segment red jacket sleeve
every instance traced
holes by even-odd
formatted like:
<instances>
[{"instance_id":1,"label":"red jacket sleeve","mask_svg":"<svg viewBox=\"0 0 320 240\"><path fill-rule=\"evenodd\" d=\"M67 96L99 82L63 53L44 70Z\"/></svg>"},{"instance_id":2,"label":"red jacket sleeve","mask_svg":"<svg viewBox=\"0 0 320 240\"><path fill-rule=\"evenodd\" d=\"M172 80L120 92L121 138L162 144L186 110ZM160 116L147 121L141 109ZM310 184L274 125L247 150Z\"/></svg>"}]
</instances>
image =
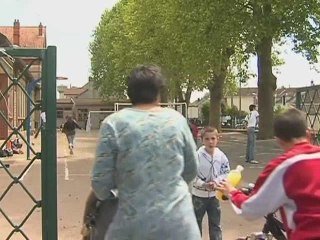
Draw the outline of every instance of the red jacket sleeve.
<instances>
[{"instance_id":1,"label":"red jacket sleeve","mask_svg":"<svg viewBox=\"0 0 320 240\"><path fill-rule=\"evenodd\" d=\"M259 191L265 183L268 178L276 168L278 166L287 158L281 156L273 160L269 163L259 176L256 182L253 190L249 196L239 190L238 191L234 191L230 193L231 197L231 201L234 209L238 214L242 214L245 217L249 219L253 219L257 217L261 213L263 217L264 212L263 210L264 206L263 206L261 201L257 195L257 193L261 196L261 193L266 194L266 190L270 192L272 188L275 188L275 186L267 186L267 189L263 187L263 191ZM248 205L246 209L242 209L245 203ZM245 212L248 207L250 212ZM264 210L267 211L267 206Z\"/></svg>"}]
</instances>

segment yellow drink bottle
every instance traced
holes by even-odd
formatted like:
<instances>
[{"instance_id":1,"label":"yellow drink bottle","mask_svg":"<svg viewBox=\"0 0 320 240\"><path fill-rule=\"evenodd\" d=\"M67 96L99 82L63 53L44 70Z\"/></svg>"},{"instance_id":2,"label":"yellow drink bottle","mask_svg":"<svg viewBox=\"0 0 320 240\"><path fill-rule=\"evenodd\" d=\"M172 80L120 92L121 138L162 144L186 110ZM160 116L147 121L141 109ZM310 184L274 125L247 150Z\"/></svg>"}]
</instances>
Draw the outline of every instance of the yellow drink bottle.
<instances>
[{"instance_id":1,"label":"yellow drink bottle","mask_svg":"<svg viewBox=\"0 0 320 240\"><path fill-rule=\"evenodd\" d=\"M241 181L242 177L241 173L243 170L244 169L243 166L239 165L236 168L236 169L230 171L226 179L231 185L235 187L238 186ZM224 196L222 192L221 191L217 191L217 197L220 201L229 199L227 198L229 197Z\"/></svg>"}]
</instances>

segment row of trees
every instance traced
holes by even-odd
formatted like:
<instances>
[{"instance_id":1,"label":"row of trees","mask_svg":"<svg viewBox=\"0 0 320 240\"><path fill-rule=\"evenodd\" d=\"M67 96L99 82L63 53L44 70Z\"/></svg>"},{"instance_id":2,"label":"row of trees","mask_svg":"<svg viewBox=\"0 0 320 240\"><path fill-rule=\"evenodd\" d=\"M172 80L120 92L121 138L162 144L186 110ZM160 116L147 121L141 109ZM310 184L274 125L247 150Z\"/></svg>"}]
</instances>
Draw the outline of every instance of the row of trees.
<instances>
[{"instance_id":1,"label":"row of trees","mask_svg":"<svg viewBox=\"0 0 320 240\"><path fill-rule=\"evenodd\" d=\"M291 40L294 46L293 50L304 54L310 62L316 62L319 51L320 37L320 0L204 0L200 1L188 0L121 0L109 11L105 11L95 32L93 41L90 46L93 81L103 97L124 97L126 85L126 77L129 71L138 64L145 63L155 63L159 65L165 70L168 77L168 89L163 100L169 99L189 103L192 91L208 89L210 93L210 125L220 126L221 101L225 91L233 91L237 83L235 76L244 81L248 76L248 60L252 54L257 55L259 109L261 118L260 125L260 138L272 138L273 97L276 86L276 78L273 73L272 51L274 44L280 44Z\"/></svg>"}]
</instances>

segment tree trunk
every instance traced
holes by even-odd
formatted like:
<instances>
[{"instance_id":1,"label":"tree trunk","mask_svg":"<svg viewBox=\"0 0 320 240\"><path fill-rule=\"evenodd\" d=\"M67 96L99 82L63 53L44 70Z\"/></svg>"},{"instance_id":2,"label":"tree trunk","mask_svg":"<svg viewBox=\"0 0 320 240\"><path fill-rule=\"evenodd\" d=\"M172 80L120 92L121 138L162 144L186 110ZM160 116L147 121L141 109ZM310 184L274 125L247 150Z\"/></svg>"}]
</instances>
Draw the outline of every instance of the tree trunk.
<instances>
[{"instance_id":1,"label":"tree trunk","mask_svg":"<svg viewBox=\"0 0 320 240\"><path fill-rule=\"evenodd\" d=\"M179 81L176 81L176 88L175 86L176 90L176 96L177 102L184 102L183 90L182 89Z\"/></svg>"},{"instance_id":2,"label":"tree trunk","mask_svg":"<svg viewBox=\"0 0 320 240\"><path fill-rule=\"evenodd\" d=\"M213 86L209 87L210 97L210 102L209 121L209 125L214 127L218 129L219 132L221 129L221 118L220 120L221 112L221 104L223 97L223 90L225 78L225 75L221 73L220 75L214 77L213 82Z\"/></svg>"},{"instance_id":3,"label":"tree trunk","mask_svg":"<svg viewBox=\"0 0 320 240\"><path fill-rule=\"evenodd\" d=\"M221 131L221 105L223 98L223 93L225 81L227 75L227 71L230 64L230 58L234 53L234 49L232 48L228 48L224 49L221 55L221 61L220 70L218 74L214 73L208 87L209 89L210 97L209 120L209 125L215 127L220 131Z\"/></svg>"},{"instance_id":4,"label":"tree trunk","mask_svg":"<svg viewBox=\"0 0 320 240\"><path fill-rule=\"evenodd\" d=\"M191 96L193 88L193 80L192 82L189 78L188 80L187 87L185 94L185 101L188 106L189 106L191 98Z\"/></svg>"},{"instance_id":5,"label":"tree trunk","mask_svg":"<svg viewBox=\"0 0 320 240\"><path fill-rule=\"evenodd\" d=\"M175 98L177 103L186 103L188 107L189 106L192 92L192 82L189 80L188 79L187 88L184 94L179 81L176 82L176 96ZM187 109L183 108L182 109L182 115L185 116L186 116L186 113ZM177 106L176 109L177 111Z\"/></svg>"},{"instance_id":6,"label":"tree trunk","mask_svg":"<svg viewBox=\"0 0 320 240\"><path fill-rule=\"evenodd\" d=\"M184 103L185 101L183 91L182 89L179 81L176 81L175 84L176 85L175 88L175 93L176 93L175 95L176 103ZM186 109L182 107L181 110L182 112L180 113L184 116L186 116ZM176 111L178 111L178 105L176 105L175 108Z\"/></svg>"},{"instance_id":7,"label":"tree trunk","mask_svg":"<svg viewBox=\"0 0 320 240\"><path fill-rule=\"evenodd\" d=\"M269 139L273 137L273 110L274 104L273 100L274 96L274 92L276 88L276 78L272 72L272 61L271 57L272 49L272 37L264 37L261 41L257 48L257 56L258 78L258 109L260 116L259 129L259 133L258 135L259 139Z\"/></svg>"}]
</instances>

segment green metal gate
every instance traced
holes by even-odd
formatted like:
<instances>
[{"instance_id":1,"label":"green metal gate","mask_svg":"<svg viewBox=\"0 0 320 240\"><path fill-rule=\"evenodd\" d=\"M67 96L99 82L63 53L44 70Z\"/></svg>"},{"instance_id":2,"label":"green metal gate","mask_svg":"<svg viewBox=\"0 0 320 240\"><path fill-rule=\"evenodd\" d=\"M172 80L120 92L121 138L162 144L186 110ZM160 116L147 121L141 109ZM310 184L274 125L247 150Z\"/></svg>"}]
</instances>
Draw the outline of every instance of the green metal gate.
<instances>
[{"instance_id":1,"label":"green metal gate","mask_svg":"<svg viewBox=\"0 0 320 240\"><path fill-rule=\"evenodd\" d=\"M8 135L3 141L1 145L1 149L5 149L10 141L14 136L18 136L31 151L30 161L25 158L23 167L12 164L8 166L8 158L0 158L0 177L8 179L8 185L0 189L0 220L6 223L10 230L8 234L3 232L0 224L0 239L12 239L17 237L24 239L31 239L29 233L24 228L35 214L40 215L38 225L41 225L41 231L36 239L53 240L58 239L57 228L57 175L56 118L56 47L50 46L46 49L37 49L3 48L0 52L0 71L5 78L0 78L0 81L8 80L7 88L0 93L0 121L9 127ZM15 209L7 209L4 201L17 186L24 193L21 197L27 197L31 199L32 203L31 209L28 209L26 215L20 219L15 216L10 216L9 212L14 212ZM23 96L19 99L26 99L31 104L30 112L26 112L24 119L20 119L18 125L11 119L8 113L9 105L8 101L12 96L11 92L19 92ZM32 118L34 119L37 112L45 116L40 126L41 132L41 146L33 146L29 139L25 134L24 130L30 127L28 120ZM32 79L26 79L31 76L37 69L40 73L40 90L41 94L39 100L29 94L24 83ZM27 186L22 179L29 174L34 173L34 168L30 171L33 165L39 167L40 174L39 179L42 181L38 183L39 192L38 197L29 190L36 186ZM15 104L27 104L24 102L18 102ZM17 210L25 206L16 206ZM17 199L8 199L13 202ZM13 105L13 109L18 106Z\"/></svg>"},{"instance_id":2,"label":"green metal gate","mask_svg":"<svg viewBox=\"0 0 320 240\"><path fill-rule=\"evenodd\" d=\"M298 88L296 94L296 107L306 113L306 118L308 125L312 130L313 139L314 143L319 145L320 141L320 84L315 86L306 87L302 88Z\"/></svg>"}]
</instances>

